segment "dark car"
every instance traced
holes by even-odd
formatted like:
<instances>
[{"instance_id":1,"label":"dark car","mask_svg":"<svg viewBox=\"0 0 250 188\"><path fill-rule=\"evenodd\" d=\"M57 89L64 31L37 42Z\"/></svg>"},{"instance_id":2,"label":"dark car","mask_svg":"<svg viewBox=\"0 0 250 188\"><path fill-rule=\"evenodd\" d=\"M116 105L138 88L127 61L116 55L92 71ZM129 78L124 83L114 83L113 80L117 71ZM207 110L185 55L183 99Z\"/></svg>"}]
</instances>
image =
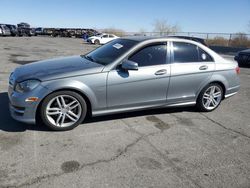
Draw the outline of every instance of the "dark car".
<instances>
[{"instance_id":1,"label":"dark car","mask_svg":"<svg viewBox=\"0 0 250 188\"><path fill-rule=\"evenodd\" d=\"M36 27L34 31L35 35L35 36L40 35L44 35L45 34L44 29L45 28L39 27L37 29Z\"/></svg>"},{"instance_id":2,"label":"dark car","mask_svg":"<svg viewBox=\"0 0 250 188\"><path fill-rule=\"evenodd\" d=\"M238 52L234 59L237 61L240 66L245 66L243 65L247 66L245 65L250 65L250 49L246 49L248 50L245 50Z\"/></svg>"},{"instance_id":3,"label":"dark car","mask_svg":"<svg viewBox=\"0 0 250 188\"><path fill-rule=\"evenodd\" d=\"M12 37L13 36L17 36L18 32L17 31L17 27L15 25L7 24L6 25L9 29Z\"/></svg>"},{"instance_id":4,"label":"dark car","mask_svg":"<svg viewBox=\"0 0 250 188\"><path fill-rule=\"evenodd\" d=\"M18 35L21 36L32 36L34 35L34 31L31 29L29 24L25 23L21 22L23 23L17 24L18 29L17 27Z\"/></svg>"}]
</instances>

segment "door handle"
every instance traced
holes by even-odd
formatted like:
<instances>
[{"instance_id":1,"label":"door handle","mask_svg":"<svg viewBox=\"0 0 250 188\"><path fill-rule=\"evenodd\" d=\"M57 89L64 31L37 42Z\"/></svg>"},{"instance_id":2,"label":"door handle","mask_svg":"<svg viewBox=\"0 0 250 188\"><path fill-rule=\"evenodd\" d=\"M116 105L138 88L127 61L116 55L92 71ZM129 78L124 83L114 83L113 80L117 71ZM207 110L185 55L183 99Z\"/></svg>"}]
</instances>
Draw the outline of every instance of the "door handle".
<instances>
[{"instance_id":1,"label":"door handle","mask_svg":"<svg viewBox=\"0 0 250 188\"><path fill-rule=\"evenodd\" d=\"M155 72L155 75L163 75L167 73L167 70L165 69L160 69L162 70L157 70L159 71Z\"/></svg>"},{"instance_id":2,"label":"door handle","mask_svg":"<svg viewBox=\"0 0 250 188\"><path fill-rule=\"evenodd\" d=\"M199 70L207 70L208 68L208 66L207 65L203 65L199 67Z\"/></svg>"}]
</instances>

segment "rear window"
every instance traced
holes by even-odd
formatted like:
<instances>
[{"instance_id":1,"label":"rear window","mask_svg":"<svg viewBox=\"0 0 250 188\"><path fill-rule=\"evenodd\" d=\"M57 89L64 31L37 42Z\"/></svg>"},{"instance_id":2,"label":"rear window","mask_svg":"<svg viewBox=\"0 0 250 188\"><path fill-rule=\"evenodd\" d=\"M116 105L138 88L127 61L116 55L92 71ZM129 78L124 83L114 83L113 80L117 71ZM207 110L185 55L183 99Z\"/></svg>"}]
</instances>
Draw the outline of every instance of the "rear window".
<instances>
[{"instance_id":1,"label":"rear window","mask_svg":"<svg viewBox=\"0 0 250 188\"><path fill-rule=\"evenodd\" d=\"M199 58L198 47L195 45L188 43L179 42L175 42L173 43L174 49L174 62L182 63L195 62L199 62Z\"/></svg>"},{"instance_id":2,"label":"rear window","mask_svg":"<svg viewBox=\"0 0 250 188\"><path fill-rule=\"evenodd\" d=\"M174 49L174 62L182 63L197 62L210 62L214 61L213 59L209 54L199 47L193 44L181 42L175 42L173 43Z\"/></svg>"}]
</instances>

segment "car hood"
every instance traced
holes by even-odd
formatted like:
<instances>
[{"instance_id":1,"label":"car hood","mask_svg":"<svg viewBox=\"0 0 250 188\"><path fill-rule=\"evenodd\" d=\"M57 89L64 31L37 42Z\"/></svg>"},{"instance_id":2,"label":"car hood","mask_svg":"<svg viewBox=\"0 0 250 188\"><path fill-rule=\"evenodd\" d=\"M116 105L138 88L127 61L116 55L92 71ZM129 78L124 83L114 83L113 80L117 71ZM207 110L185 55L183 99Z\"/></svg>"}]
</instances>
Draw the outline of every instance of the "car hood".
<instances>
[{"instance_id":1,"label":"car hood","mask_svg":"<svg viewBox=\"0 0 250 188\"><path fill-rule=\"evenodd\" d=\"M30 79L38 79L42 81L44 81L62 78L80 75L91 74L101 72L104 66L90 61L81 56L70 56L72 57L68 57L52 59L40 61L18 67L13 73L16 81L19 82Z\"/></svg>"}]
</instances>

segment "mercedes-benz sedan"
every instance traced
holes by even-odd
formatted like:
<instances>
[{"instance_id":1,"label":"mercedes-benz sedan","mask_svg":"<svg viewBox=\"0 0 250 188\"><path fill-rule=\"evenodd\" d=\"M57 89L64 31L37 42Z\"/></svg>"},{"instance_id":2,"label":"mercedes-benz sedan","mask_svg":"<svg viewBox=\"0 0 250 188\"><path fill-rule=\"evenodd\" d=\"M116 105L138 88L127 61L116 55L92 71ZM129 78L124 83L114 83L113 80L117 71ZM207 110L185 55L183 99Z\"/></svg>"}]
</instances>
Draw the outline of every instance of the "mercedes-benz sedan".
<instances>
[{"instance_id":1,"label":"mercedes-benz sedan","mask_svg":"<svg viewBox=\"0 0 250 188\"><path fill-rule=\"evenodd\" d=\"M10 75L9 88L10 111L13 118L19 121L30 123L42 122L53 130L68 130L73 128L82 123L87 114L94 116L139 110L141 109L156 108L179 106L195 106L201 111L209 112L217 108L223 99L236 94L240 87L238 73L239 75L239 68L237 63L226 60L207 47L197 42L179 38L158 38L137 37L133 38L122 38L114 40L85 55L48 60L37 62L19 67Z\"/></svg>"}]
</instances>

